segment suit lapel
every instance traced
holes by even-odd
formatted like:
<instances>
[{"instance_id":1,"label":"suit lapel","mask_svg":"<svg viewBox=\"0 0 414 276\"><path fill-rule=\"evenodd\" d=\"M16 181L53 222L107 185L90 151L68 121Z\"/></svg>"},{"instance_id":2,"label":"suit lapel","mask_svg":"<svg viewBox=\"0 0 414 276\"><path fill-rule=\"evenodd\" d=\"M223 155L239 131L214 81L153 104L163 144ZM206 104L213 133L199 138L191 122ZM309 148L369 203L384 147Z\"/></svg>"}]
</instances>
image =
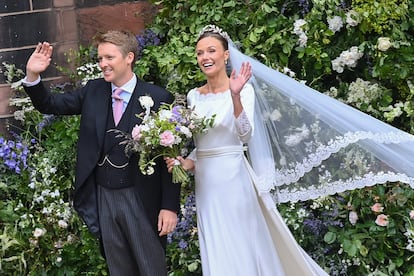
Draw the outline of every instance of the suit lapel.
<instances>
[{"instance_id":1,"label":"suit lapel","mask_svg":"<svg viewBox=\"0 0 414 276\"><path fill-rule=\"evenodd\" d=\"M146 94L143 88L143 83L138 79L137 78L137 83L128 105L132 110L132 115L130 120L129 121L129 125L128 130L130 134L132 130L132 129L136 124L140 124L142 120L135 115L141 114L141 113L145 111L139 102L139 97L146 95Z\"/></svg>"},{"instance_id":2,"label":"suit lapel","mask_svg":"<svg viewBox=\"0 0 414 276\"><path fill-rule=\"evenodd\" d=\"M105 135L106 127L107 123L107 119L110 114L111 109L110 107L111 95L112 93L110 83L105 83L107 84L102 87L102 91L98 91L98 94L96 98L96 103L95 107L96 115L96 130L99 148L102 148Z\"/></svg>"}]
</instances>

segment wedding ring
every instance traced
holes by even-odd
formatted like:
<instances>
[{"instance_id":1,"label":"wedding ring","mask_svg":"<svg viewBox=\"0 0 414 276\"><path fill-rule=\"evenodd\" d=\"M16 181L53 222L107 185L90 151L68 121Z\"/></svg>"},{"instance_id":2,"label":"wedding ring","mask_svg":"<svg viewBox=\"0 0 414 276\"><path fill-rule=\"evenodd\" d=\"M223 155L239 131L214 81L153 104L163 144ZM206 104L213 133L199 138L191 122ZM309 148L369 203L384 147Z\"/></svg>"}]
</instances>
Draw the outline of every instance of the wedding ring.
<instances>
[{"instance_id":1,"label":"wedding ring","mask_svg":"<svg viewBox=\"0 0 414 276\"><path fill-rule=\"evenodd\" d=\"M180 165L180 162L176 159L174 159L174 164L175 166Z\"/></svg>"}]
</instances>

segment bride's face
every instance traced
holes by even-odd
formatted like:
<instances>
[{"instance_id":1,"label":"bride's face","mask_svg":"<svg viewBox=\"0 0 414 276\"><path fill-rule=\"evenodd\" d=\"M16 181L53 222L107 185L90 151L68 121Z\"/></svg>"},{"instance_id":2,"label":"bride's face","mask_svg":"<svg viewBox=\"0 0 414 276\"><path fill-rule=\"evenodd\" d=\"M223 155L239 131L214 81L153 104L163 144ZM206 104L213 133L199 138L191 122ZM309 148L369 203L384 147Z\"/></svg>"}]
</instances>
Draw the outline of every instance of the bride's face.
<instances>
[{"instance_id":1,"label":"bride's face","mask_svg":"<svg viewBox=\"0 0 414 276\"><path fill-rule=\"evenodd\" d=\"M224 49L223 45L222 45L221 41L216 38L212 37L206 37L200 40L199 40L196 46L196 51L197 61L199 66L204 73L208 76L212 76L226 72L226 68L225 63L229 56L229 51Z\"/></svg>"}]
</instances>

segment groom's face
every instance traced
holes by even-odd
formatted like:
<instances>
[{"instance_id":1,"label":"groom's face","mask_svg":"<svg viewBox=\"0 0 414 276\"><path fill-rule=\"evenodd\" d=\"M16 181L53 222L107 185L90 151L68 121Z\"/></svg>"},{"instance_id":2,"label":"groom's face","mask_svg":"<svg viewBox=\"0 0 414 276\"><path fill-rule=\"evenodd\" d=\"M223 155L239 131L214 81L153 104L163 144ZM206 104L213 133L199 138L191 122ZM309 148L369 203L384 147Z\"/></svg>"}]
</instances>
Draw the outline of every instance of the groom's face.
<instances>
[{"instance_id":1,"label":"groom's face","mask_svg":"<svg viewBox=\"0 0 414 276\"><path fill-rule=\"evenodd\" d=\"M99 65L102 71L105 80L114 84L119 87L121 86L131 79L133 72L132 74L131 64L133 61L134 54L130 52L125 55L122 54L121 50L118 46L111 43L101 43L98 47L98 55Z\"/></svg>"}]
</instances>

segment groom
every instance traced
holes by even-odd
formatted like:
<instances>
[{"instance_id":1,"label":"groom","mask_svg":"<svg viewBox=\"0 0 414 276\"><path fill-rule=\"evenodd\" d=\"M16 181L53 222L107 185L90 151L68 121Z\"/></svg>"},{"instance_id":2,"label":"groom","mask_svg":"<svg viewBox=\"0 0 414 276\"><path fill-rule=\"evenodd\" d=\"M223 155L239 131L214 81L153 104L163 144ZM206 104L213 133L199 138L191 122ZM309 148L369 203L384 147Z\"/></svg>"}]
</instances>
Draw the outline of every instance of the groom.
<instances>
[{"instance_id":1,"label":"groom","mask_svg":"<svg viewBox=\"0 0 414 276\"><path fill-rule=\"evenodd\" d=\"M138 156L126 157L123 146L119 144L121 138L117 137L115 133L107 130L116 129L129 133L140 120L136 115L142 112L143 108L139 103L139 96L152 96L155 111L163 102L171 103L174 97L163 88L139 80L133 72L133 68L137 55L138 45L134 34L122 31L109 31L94 38L98 51L99 65L103 73L104 78L90 81L83 88L62 94L52 93L45 88L40 78L40 73L44 72L50 64L53 48L48 42L39 43L27 62L24 86L36 109L45 114L81 115L79 138L77 148L77 160L74 201L74 206L87 225L90 231L99 238L104 251L110 274L114 276L136 275L167 276L165 259L166 235L175 228L177 221L177 213L179 206L180 186L171 182L171 177L163 161L157 163L154 174L147 176L142 175L138 168ZM112 97L116 88L122 88L120 96L124 102L121 104L122 116L119 123L115 123L113 112L115 101Z\"/></svg>"}]
</instances>

